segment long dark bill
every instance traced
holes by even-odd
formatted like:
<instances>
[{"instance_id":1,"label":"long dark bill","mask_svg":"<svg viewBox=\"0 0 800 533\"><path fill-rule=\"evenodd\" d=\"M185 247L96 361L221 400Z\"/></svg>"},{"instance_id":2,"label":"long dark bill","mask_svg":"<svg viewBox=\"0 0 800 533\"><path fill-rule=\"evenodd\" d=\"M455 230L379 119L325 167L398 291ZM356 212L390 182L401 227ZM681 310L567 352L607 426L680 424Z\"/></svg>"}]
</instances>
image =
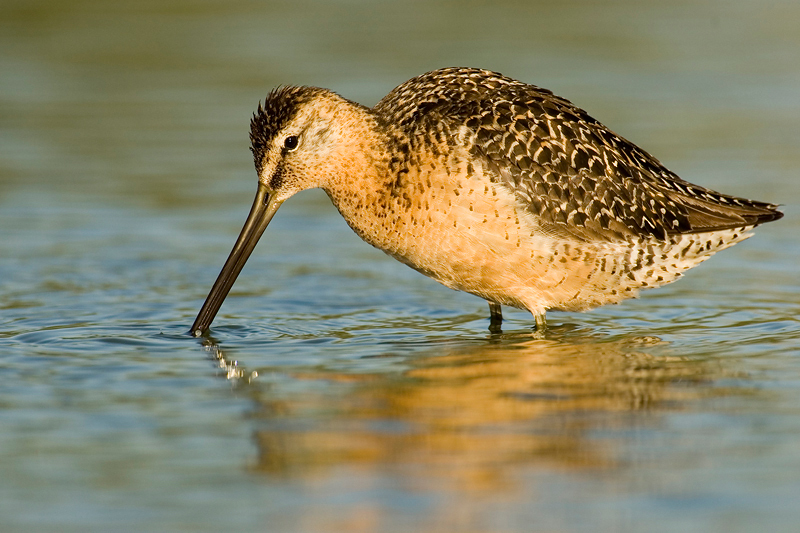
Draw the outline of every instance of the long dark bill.
<instances>
[{"instance_id":1,"label":"long dark bill","mask_svg":"<svg viewBox=\"0 0 800 533\"><path fill-rule=\"evenodd\" d=\"M209 327L243 267L272 218L280 206L280 202L275 201L264 184L259 183L258 190L253 205L242 230L224 266L207 297L193 324L189 333L196 337L201 336Z\"/></svg>"}]
</instances>

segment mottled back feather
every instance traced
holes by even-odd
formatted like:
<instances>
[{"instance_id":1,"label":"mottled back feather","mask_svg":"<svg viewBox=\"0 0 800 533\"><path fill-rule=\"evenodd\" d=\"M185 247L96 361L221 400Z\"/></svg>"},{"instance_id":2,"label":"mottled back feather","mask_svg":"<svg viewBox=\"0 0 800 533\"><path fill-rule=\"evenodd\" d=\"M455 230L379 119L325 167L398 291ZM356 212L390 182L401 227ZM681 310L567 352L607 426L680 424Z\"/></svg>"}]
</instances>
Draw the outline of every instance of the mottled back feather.
<instances>
[{"instance_id":1,"label":"mottled back feather","mask_svg":"<svg viewBox=\"0 0 800 533\"><path fill-rule=\"evenodd\" d=\"M550 91L485 70L462 68L448 68L425 74L405 82L392 91L375 106L376 113L412 137L449 127L450 140L460 128L467 128L471 135L469 151L489 168L492 180L512 189L520 202L554 232L586 240L610 240L649 237L665 239L670 235L707 232L756 225L781 218L776 205L729 196L686 182L664 167L656 158L610 130L567 100L556 96Z\"/></svg>"}]
</instances>

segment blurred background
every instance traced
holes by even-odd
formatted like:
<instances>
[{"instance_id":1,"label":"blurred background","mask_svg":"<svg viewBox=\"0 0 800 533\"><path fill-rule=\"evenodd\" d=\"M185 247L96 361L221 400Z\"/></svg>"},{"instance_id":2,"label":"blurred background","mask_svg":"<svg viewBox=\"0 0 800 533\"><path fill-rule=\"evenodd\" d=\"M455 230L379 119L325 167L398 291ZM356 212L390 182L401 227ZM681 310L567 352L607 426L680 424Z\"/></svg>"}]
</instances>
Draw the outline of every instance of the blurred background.
<instances>
[{"instance_id":1,"label":"blurred background","mask_svg":"<svg viewBox=\"0 0 800 533\"><path fill-rule=\"evenodd\" d=\"M0 6L0 530L5 531L626 531L716 531L793 530L800 519L800 410L798 199L800 195L800 4L791 0L557 2L150 0L136 2L5 0ZM555 91L655 156L686 180L731 194L784 204L785 218L670 285L630 302L584 314L551 313L546 337L532 336L530 315L509 311L503 335L489 336L486 303L441 287L358 241L319 190L299 194L278 213L214 323L213 339L195 340L185 334L243 224L256 184L248 138L250 116L272 87L287 84L316 85L370 106L407 78L444 66L481 66Z\"/></svg>"}]
</instances>

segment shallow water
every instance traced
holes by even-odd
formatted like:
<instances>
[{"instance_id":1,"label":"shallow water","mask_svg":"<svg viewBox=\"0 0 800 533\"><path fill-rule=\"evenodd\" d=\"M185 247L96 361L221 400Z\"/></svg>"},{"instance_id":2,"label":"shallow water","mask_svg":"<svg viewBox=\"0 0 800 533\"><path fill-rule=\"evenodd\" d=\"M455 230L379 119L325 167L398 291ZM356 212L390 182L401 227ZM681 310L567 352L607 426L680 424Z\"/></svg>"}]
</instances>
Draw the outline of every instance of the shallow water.
<instances>
[{"instance_id":1,"label":"shallow water","mask_svg":"<svg viewBox=\"0 0 800 533\"><path fill-rule=\"evenodd\" d=\"M800 301L798 231L800 116L800 9L795 2L581 3L547 6L510 2L464 7L446 1L372 6L361 2L75 2L27 1L0 5L0 265L0 530L5 531L601 531L792 531L800 519ZM623 304L583 314L550 313L547 335L534 336L529 314L507 310L502 335L489 335L486 303L442 287L365 245L352 234L321 192L308 191L286 203L271 225L215 321L211 340L185 335L236 237L256 189L247 139L249 115L271 87L291 82L327 86L368 105L410 76L444 65L481 65L553 89L654 154L686 179L734 194L783 203L786 217L692 271L683 280Z\"/></svg>"}]
</instances>

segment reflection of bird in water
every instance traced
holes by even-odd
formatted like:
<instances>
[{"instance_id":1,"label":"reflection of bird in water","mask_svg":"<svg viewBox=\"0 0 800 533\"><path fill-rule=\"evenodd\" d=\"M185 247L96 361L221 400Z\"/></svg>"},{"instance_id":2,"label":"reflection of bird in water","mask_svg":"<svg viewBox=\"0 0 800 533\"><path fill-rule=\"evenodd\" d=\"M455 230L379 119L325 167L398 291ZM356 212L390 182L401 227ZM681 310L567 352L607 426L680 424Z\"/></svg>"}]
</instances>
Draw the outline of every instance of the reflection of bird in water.
<instances>
[{"instance_id":1,"label":"reflection of bird in water","mask_svg":"<svg viewBox=\"0 0 800 533\"><path fill-rule=\"evenodd\" d=\"M521 468L553 466L581 469L615 466L614 442L597 436L597 430L623 431L656 419L658 413L674 411L699 398L730 393L728 389L708 385L726 372L699 359L672 356L668 345L653 338L603 339L571 334L558 340L530 338L529 332L491 342L459 346L435 346L404 358L406 371L366 373L361 368L348 372L339 364L280 371L292 385L259 389L255 412L258 458L253 468L266 474L320 480L352 467L362 475L378 476L390 469L413 485L415 481L448 486L449 490L498 495Z\"/></svg>"},{"instance_id":2,"label":"reflection of bird in water","mask_svg":"<svg viewBox=\"0 0 800 533\"><path fill-rule=\"evenodd\" d=\"M547 91L486 70L451 68L426 73L395 88L373 108L364 107L325 89L289 86L272 91L250 124L252 147L259 179L258 191L245 227L191 329L198 336L209 326L240 271L273 215L284 201L303 189L322 188L354 231L367 242L444 285L482 297L489 302L493 327L499 328L502 304L527 309L534 315L538 327L544 327L546 309L583 310L635 296L640 289L664 285L717 252L745 239L756 225L782 217L776 205L724 195L681 180L643 150L614 133L568 101Z\"/></svg>"}]
</instances>

